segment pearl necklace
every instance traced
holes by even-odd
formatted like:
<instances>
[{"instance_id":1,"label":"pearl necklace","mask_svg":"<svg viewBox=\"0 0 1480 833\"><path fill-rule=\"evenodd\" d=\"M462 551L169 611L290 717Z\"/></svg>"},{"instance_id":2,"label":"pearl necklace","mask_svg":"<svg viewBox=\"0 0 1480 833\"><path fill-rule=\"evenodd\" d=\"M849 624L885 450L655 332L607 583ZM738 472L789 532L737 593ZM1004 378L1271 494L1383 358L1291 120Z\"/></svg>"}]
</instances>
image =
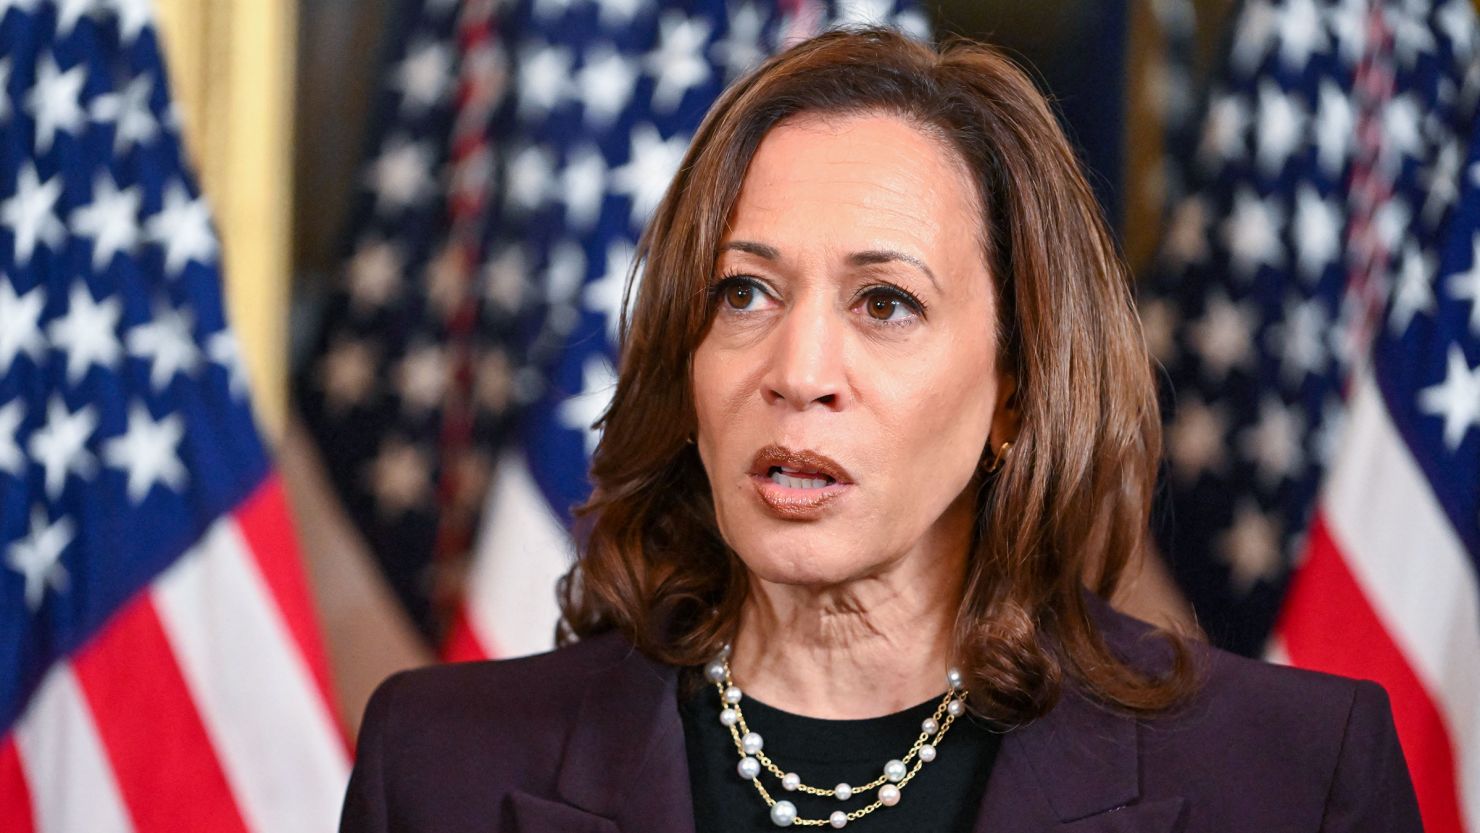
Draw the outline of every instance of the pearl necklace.
<instances>
[{"instance_id":1,"label":"pearl necklace","mask_svg":"<svg viewBox=\"0 0 1480 833\"><path fill-rule=\"evenodd\" d=\"M963 679L960 671L952 667L947 674L948 690L932 716L922 721L920 734L904 757L887 761L880 776L859 788L843 782L830 789L804 784L795 772L785 772L766 755L762 736L748 728L741 706L743 693L731 680L727 649L706 666L705 675L715 685L721 700L720 722L729 730L740 758L736 769L740 777L752 783L760 797L769 806L771 821L778 826L829 826L838 829L883 807L898 805L902 790L915 776L924 764L936 760L937 746L955 720L965 714ZM779 780L783 790L846 800L878 788L877 796L873 802L849 812L837 809L826 819L799 818L797 809L791 801L774 799L759 778L762 767Z\"/></svg>"}]
</instances>

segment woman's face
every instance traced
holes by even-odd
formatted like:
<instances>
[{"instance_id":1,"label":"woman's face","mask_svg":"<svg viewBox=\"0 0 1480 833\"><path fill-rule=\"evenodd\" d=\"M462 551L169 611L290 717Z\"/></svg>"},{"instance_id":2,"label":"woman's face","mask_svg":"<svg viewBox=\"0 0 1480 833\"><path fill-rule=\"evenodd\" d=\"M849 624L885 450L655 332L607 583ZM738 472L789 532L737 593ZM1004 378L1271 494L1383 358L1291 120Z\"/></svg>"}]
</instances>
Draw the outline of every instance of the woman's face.
<instances>
[{"instance_id":1,"label":"woman's face","mask_svg":"<svg viewBox=\"0 0 1480 833\"><path fill-rule=\"evenodd\" d=\"M939 141L896 116L865 115L791 120L768 133L751 162L715 265L712 323L693 357L692 380L698 419L697 446L711 486L720 532L758 579L786 584L829 585L879 574L909 559L961 558L969 538L975 506L975 473L990 437L996 445L1015 434L1014 416L1003 406L1012 388L995 361L995 295L981 248L981 209L963 162ZM796 479L776 474L778 466L794 471Z\"/></svg>"}]
</instances>

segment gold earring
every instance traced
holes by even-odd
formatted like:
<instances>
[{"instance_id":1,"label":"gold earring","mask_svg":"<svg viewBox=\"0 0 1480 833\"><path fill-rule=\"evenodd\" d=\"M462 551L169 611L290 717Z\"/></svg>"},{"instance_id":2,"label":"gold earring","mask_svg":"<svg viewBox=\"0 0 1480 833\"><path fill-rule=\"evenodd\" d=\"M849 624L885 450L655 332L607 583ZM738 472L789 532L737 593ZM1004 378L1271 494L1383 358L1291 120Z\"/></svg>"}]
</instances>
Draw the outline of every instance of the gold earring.
<instances>
[{"instance_id":1,"label":"gold earring","mask_svg":"<svg viewBox=\"0 0 1480 833\"><path fill-rule=\"evenodd\" d=\"M1012 441L1004 441L995 456L991 465L987 470L987 474L993 474L997 472L1005 462L1006 458L1012 447Z\"/></svg>"}]
</instances>

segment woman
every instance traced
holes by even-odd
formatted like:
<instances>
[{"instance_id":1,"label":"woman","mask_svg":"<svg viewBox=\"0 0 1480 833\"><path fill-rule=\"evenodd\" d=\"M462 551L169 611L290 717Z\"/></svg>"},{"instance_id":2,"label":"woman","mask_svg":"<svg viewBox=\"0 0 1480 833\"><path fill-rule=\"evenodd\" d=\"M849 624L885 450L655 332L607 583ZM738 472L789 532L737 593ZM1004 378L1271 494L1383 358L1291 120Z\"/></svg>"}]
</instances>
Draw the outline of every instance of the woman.
<instances>
[{"instance_id":1,"label":"woman","mask_svg":"<svg viewBox=\"0 0 1480 833\"><path fill-rule=\"evenodd\" d=\"M1064 136L1031 81L994 50L963 43L939 52L884 30L830 33L789 49L728 90L707 117L641 244L644 275L624 337L619 381L594 460L581 557L562 585L562 649L537 657L396 674L369 703L342 831L748 831L795 824L870 831L1418 831L1416 804L1383 691L1376 685L1247 661L1161 633L1113 611L1105 601L1144 538L1160 446L1153 377L1124 271Z\"/></svg>"}]
</instances>

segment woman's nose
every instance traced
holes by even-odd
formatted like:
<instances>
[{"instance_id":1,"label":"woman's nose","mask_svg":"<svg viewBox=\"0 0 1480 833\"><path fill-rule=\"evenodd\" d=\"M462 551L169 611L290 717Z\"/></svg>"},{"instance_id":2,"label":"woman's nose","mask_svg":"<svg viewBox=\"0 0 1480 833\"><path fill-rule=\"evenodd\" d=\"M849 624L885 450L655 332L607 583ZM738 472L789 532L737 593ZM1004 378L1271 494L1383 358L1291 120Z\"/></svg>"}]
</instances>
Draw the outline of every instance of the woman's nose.
<instances>
[{"instance_id":1,"label":"woman's nose","mask_svg":"<svg viewBox=\"0 0 1480 833\"><path fill-rule=\"evenodd\" d=\"M810 303L793 306L778 324L778 330L772 334L768 365L764 378L762 394L768 404L781 403L802 411L816 403L832 408L840 407L844 388L843 323L828 311L824 303Z\"/></svg>"}]
</instances>

